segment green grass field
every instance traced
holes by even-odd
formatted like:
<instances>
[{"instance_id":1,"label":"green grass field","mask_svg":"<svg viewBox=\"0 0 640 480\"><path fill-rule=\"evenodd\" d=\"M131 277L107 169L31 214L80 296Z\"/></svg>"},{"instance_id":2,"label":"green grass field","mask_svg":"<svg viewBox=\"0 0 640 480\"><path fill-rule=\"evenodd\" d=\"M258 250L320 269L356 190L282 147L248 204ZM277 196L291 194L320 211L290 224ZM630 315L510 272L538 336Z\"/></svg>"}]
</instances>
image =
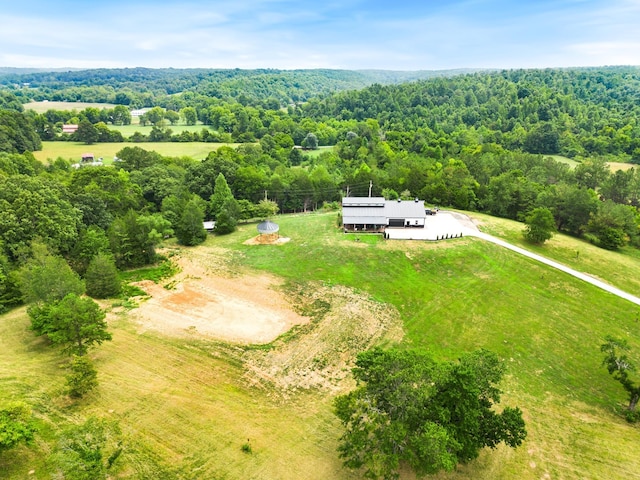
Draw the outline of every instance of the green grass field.
<instances>
[{"instance_id":1,"label":"green grass field","mask_svg":"<svg viewBox=\"0 0 640 480\"><path fill-rule=\"evenodd\" d=\"M109 130L115 130L121 132L125 138L128 138L136 132L140 132L141 134L148 135L154 126L149 125L143 126L137 123L133 123L129 125L108 125ZM185 124L168 125L165 127L171 130L173 135L179 134L184 131L193 132L200 132L204 129L208 129L209 127L200 123L195 125L183 125Z\"/></svg>"},{"instance_id":2,"label":"green grass field","mask_svg":"<svg viewBox=\"0 0 640 480\"><path fill-rule=\"evenodd\" d=\"M193 142L184 143L176 142L141 143L102 143L90 145L76 142L52 142L42 142L43 150L33 152L36 159L44 163L60 157L69 160L73 163L79 162L83 153L93 153L96 158L103 157L105 164L111 164L116 153L126 147L139 147L149 151L155 151L164 156L175 157L187 156L197 160L202 160L212 151L223 145L228 145L235 148L239 144L228 144Z\"/></svg>"},{"instance_id":3,"label":"green grass field","mask_svg":"<svg viewBox=\"0 0 640 480\"><path fill-rule=\"evenodd\" d=\"M550 157L559 162L565 163L571 167L569 168L574 168L581 163L580 162L560 155L545 155L545 157ZM612 172L619 170L628 170L634 168L634 164L629 163L617 162L608 162L609 167Z\"/></svg>"},{"instance_id":4,"label":"green grass field","mask_svg":"<svg viewBox=\"0 0 640 480\"><path fill-rule=\"evenodd\" d=\"M483 452L480 458L436 479L454 479L633 478L640 469L640 429L623 421L615 412L627 399L622 389L602 368L599 347L607 333L627 339L640 362L640 325L637 321L638 307L503 248L470 237L435 243L388 241L372 236L358 242L335 227L336 213L279 216L280 234L292 239L284 245L246 245L242 242L256 235L255 224L241 225L238 231L225 237L211 237L195 251L213 263L225 262L234 271L266 271L296 285L345 285L399 311L406 332L401 346L429 348L438 359L454 359L462 352L484 347L497 352L507 365L503 403L522 407L529 434L525 443L516 450L501 447ZM6 479L51 478L51 466L45 459L56 437L56 422L75 422L92 414L120 421L125 447L112 478L223 479L355 479L361 476L343 469L335 451L341 428L331 412L332 391L302 391L284 397L268 387L252 387L244 372L241 349L216 342L174 339L157 334L137 332L129 313L110 320L114 339L95 350L100 386L97 392L79 404L71 404L61 394L64 377L62 357L29 332L24 308L0 316L0 398L21 398L33 405L42 428L40 439L30 448L22 447L0 454L0 470ZM538 251L638 294L639 256L605 251L567 237L556 237ZM479 216L484 231L517 242L523 224ZM250 455L240 449L248 441L253 447Z\"/></svg>"},{"instance_id":5,"label":"green grass field","mask_svg":"<svg viewBox=\"0 0 640 480\"><path fill-rule=\"evenodd\" d=\"M558 155L544 155L545 157L549 157L553 159L558 162L564 163L570 166L570 168L575 168L580 162L577 161L564 156Z\"/></svg>"},{"instance_id":6,"label":"green grass field","mask_svg":"<svg viewBox=\"0 0 640 480\"><path fill-rule=\"evenodd\" d=\"M110 109L114 108L116 104L102 103L76 102L39 101L41 102L31 102L23 105L26 110L33 110L37 113L44 113L49 110L64 110L71 111L76 110L78 112L87 108Z\"/></svg>"}]
</instances>

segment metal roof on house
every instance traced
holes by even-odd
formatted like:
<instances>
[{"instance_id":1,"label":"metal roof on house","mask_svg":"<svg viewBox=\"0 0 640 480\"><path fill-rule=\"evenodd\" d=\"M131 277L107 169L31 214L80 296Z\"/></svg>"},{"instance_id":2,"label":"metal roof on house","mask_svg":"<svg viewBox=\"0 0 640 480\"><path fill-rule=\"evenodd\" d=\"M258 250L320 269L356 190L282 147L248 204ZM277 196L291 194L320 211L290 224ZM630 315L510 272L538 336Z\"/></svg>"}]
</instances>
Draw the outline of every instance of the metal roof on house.
<instances>
[{"instance_id":1,"label":"metal roof on house","mask_svg":"<svg viewBox=\"0 0 640 480\"><path fill-rule=\"evenodd\" d=\"M398 201L388 200L385 204L385 214L387 218L422 218L426 217L424 203L424 201Z\"/></svg>"},{"instance_id":2,"label":"metal roof on house","mask_svg":"<svg viewBox=\"0 0 640 480\"><path fill-rule=\"evenodd\" d=\"M385 207L385 201L384 197L344 197L342 200L342 206L351 208L354 207Z\"/></svg>"},{"instance_id":3,"label":"metal roof on house","mask_svg":"<svg viewBox=\"0 0 640 480\"><path fill-rule=\"evenodd\" d=\"M387 218L383 210L385 209L360 207L351 207L343 211L343 224L358 224L381 225L387 225Z\"/></svg>"}]
</instances>

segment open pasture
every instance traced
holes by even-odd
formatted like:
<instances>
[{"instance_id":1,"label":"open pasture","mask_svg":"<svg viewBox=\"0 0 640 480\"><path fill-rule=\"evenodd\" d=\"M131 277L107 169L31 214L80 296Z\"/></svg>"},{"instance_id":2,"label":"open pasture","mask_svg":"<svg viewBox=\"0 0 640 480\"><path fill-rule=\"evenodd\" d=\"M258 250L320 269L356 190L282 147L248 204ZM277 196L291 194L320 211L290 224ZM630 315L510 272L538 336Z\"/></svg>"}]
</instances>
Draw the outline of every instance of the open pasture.
<instances>
[{"instance_id":1,"label":"open pasture","mask_svg":"<svg viewBox=\"0 0 640 480\"><path fill-rule=\"evenodd\" d=\"M80 161L81 155L88 152L94 154L95 158L103 157L105 164L111 164L116 153L126 147L139 147L149 151L155 151L164 156L173 157L187 156L199 161L206 158L208 154L223 145L235 147L239 144L228 144L193 142L184 143L172 142L140 143L101 143L89 145L77 142L42 142L43 147L41 151L32 152L36 159L44 163L60 157L69 160L73 163Z\"/></svg>"},{"instance_id":2,"label":"open pasture","mask_svg":"<svg viewBox=\"0 0 640 480\"><path fill-rule=\"evenodd\" d=\"M27 471L36 469L35 478L51 478L46 454L56 436L55 422L75 422L91 414L119 421L126 447L113 474L115 478L168 478L355 479L361 476L342 468L335 449L341 428L332 413L331 398L353 386L347 379L335 379L323 387L306 388L303 379L328 372L326 364L342 360L343 368L330 371L345 375L368 327L367 319L391 314L400 320L404 335L381 338L376 342L429 349L438 359L454 359L463 352L483 347L495 351L506 363L503 404L522 408L529 434L521 448L486 450L478 459L436 479L632 478L639 470L640 428L626 424L614 411L626 402L623 390L602 367L599 346L606 334L627 338L637 358L640 351L640 329L635 306L566 275L482 240L468 237L439 242L385 241L380 236L346 235L335 226L335 213L288 215L274 219L289 242L277 245L249 245L244 242L256 235L255 224L244 224L229 236L210 236L203 246L183 250L170 242L166 247L177 255L190 255L204 271L197 276L223 275L231 280L245 274L266 275L279 281L271 287L291 298L290 308L316 318L306 326L297 328L269 345L245 346L213 340L197 334L174 336L141 329L135 311L112 310L109 317L114 339L94 351L100 384L97 392L76 405L61 397L64 372L61 357L29 332L24 308L0 317L0 396L26 399L34 408L42 425L42 440L30 450L24 446L0 456L0 469L11 479L25 478ZM602 278L619 263L611 264L616 255L629 263L623 275L637 278L640 268L638 258L609 252L597 256L590 245L565 237L544 247L551 258L564 258L580 248L580 256L599 260L572 266ZM514 237L522 224L478 216L484 231L507 238ZM323 345L331 355L314 352L316 361L307 364L307 350L311 344ZM310 368L293 376L299 362ZM241 451L244 443L250 443L252 454ZM292 378L286 389L277 379Z\"/></svg>"},{"instance_id":3,"label":"open pasture","mask_svg":"<svg viewBox=\"0 0 640 480\"><path fill-rule=\"evenodd\" d=\"M127 138L137 132L147 136L151 133L153 126L151 125L141 125L137 122L133 123L129 125L108 125L109 130L113 130L121 132L124 137ZM164 126L171 131L173 136L185 131L190 132L200 132L204 129L209 129L209 127L201 123L194 125L177 124L175 125L168 124Z\"/></svg>"}]
</instances>

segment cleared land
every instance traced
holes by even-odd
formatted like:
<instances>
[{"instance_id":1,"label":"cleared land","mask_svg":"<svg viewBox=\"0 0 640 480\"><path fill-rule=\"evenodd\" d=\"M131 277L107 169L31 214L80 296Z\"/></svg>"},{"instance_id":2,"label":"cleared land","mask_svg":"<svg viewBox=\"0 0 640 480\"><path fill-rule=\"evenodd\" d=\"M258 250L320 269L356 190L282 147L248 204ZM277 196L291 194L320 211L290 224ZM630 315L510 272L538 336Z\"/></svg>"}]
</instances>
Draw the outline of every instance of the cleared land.
<instances>
[{"instance_id":1,"label":"cleared land","mask_svg":"<svg viewBox=\"0 0 640 480\"><path fill-rule=\"evenodd\" d=\"M330 409L334 393L350 388L348 369L355 353L375 343L427 347L437 358L456 358L461 352L483 347L497 352L507 365L503 403L522 407L530 436L521 448L484 451L478 460L438 479L632 478L640 469L637 447L640 429L626 424L613 410L625 402L625 394L602 366L598 347L606 333L627 338L635 352L640 351L640 335L635 306L571 277L495 245L468 237L442 242L385 242L380 237L343 235L336 227L335 213L278 217L277 221L290 242L274 245L250 245L245 242L256 236L255 225L244 225L233 235L209 238L205 245L188 250L167 245L167 251L184 270L161 284L168 306L173 294L203 283L222 299L259 303L270 297L279 299L274 310L309 319L267 345L249 346L215 339L184 324L187 335L146 328L137 316L149 302L161 301L159 293L130 312L114 306L109 320L115 338L94 352L100 373L99 392L75 406L60 396L64 373L61 358L27 330L28 321L23 308L0 317L0 396L21 396L33 404L43 426L43 438L54 441L52 422L76 421L90 414L119 420L126 446L114 476L121 478L181 478L348 479L361 477L341 468L335 451L340 428ZM581 251L573 266L605 280L618 266L627 265L621 284L639 277L640 260L634 256L604 251L567 237L557 237L540 253L559 260ZM9 478L23 478L34 468L36 478L49 478L48 444L40 442L31 450L21 447L0 457L0 469ZM518 236L523 225L474 215L483 230L509 239ZM228 316L215 312L210 319L212 324ZM240 446L249 442L254 453L243 453Z\"/></svg>"},{"instance_id":2,"label":"cleared land","mask_svg":"<svg viewBox=\"0 0 640 480\"><path fill-rule=\"evenodd\" d=\"M175 157L187 156L197 160L202 160L211 152L223 145L235 147L239 144L228 144L193 142L185 143L168 142L148 143L103 143L88 145L76 142L52 142L42 142L43 146L41 151L33 152L36 159L44 163L59 158L69 160L73 163L80 161L81 155L88 152L93 153L96 158L103 157L105 164L110 164L117 152L126 147L139 147L149 151L155 151L164 156Z\"/></svg>"}]
</instances>

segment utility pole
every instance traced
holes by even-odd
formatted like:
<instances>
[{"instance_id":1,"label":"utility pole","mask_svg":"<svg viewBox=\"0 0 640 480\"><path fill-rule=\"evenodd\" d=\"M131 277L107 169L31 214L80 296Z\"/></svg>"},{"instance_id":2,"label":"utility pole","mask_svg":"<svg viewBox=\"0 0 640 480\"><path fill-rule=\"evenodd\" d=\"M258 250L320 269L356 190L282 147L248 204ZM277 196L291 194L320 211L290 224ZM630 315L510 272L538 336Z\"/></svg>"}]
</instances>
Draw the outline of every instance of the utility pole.
<instances>
[{"instance_id":1,"label":"utility pole","mask_svg":"<svg viewBox=\"0 0 640 480\"><path fill-rule=\"evenodd\" d=\"M349 185L347 185L346 190L346 197L347 197L351 196L349 194L349 187L350 189Z\"/></svg>"},{"instance_id":2,"label":"utility pole","mask_svg":"<svg viewBox=\"0 0 640 480\"><path fill-rule=\"evenodd\" d=\"M372 191L372 180L370 180L369 193L369 197L371 197Z\"/></svg>"}]
</instances>

